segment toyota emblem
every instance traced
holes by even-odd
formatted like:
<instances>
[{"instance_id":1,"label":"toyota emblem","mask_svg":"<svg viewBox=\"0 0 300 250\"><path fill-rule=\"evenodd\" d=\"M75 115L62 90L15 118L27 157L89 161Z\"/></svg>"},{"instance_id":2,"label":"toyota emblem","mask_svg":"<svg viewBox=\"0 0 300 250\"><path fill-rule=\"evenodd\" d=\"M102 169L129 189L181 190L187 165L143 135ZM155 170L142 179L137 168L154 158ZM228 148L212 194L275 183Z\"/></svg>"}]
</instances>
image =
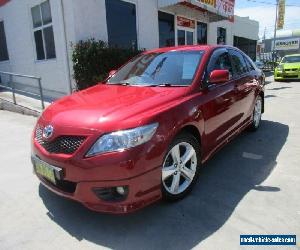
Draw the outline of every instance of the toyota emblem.
<instances>
[{"instance_id":1,"label":"toyota emblem","mask_svg":"<svg viewBox=\"0 0 300 250\"><path fill-rule=\"evenodd\" d=\"M50 125L46 125L48 126L44 127L43 132L43 136L45 139L49 139L52 135L54 130L52 126Z\"/></svg>"}]
</instances>

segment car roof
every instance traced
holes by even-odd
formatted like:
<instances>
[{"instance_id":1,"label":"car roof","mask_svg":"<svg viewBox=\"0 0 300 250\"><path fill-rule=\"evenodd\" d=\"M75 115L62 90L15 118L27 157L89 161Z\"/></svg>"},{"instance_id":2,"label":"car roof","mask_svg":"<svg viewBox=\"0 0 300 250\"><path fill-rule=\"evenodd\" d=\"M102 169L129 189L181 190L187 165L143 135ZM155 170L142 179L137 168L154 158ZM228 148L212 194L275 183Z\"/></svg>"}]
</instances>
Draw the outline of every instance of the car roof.
<instances>
[{"instance_id":1,"label":"car roof","mask_svg":"<svg viewBox=\"0 0 300 250\"><path fill-rule=\"evenodd\" d=\"M177 46L160 48L151 50L145 51L146 54L151 53L160 53L174 51L197 51L201 50L208 51L217 48L233 48L232 46L224 45L186 45L182 46Z\"/></svg>"}]
</instances>

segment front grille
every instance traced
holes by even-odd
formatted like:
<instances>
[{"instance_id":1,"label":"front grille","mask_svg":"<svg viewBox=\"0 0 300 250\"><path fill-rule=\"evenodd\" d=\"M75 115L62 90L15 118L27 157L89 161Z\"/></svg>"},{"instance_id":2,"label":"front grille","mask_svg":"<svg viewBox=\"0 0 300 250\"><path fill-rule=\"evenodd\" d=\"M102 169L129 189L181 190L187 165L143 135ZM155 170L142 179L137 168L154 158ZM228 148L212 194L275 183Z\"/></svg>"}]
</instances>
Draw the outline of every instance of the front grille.
<instances>
[{"instance_id":1,"label":"front grille","mask_svg":"<svg viewBox=\"0 0 300 250\"><path fill-rule=\"evenodd\" d=\"M286 72L293 72L298 71L298 68L294 68L290 69L285 69Z\"/></svg>"},{"instance_id":2,"label":"front grille","mask_svg":"<svg viewBox=\"0 0 300 250\"><path fill-rule=\"evenodd\" d=\"M286 75L283 77L288 78L292 78L290 79L297 78L298 78L298 75Z\"/></svg>"},{"instance_id":3,"label":"front grille","mask_svg":"<svg viewBox=\"0 0 300 250\"><path fill-rule=\"evenodd\" d=\"M44 140L42 134L43 134L43 130L41 127L37 127L35 135L36 141L44 148L50 153L60 154L71 154L75 152L81 145L84 141L86 137L82 136L70 136L68 135L64 136L60 136L56 138L52 141L48 141Z\"/></svg>"},{"instance_id":4,"label":"front grille","mask_svg":"<svg viewBox=\"0 0 300 250\"><path fill-rule=\"evenodd\" d=\"M74 194L73 193L75 192L77 185L77 183L69 181L63 180L56 180L56 184L53 183L46 179L47 178L41 177L44 182L51 186L53 186L66 193Z\"/></svg>"}]
</instances>

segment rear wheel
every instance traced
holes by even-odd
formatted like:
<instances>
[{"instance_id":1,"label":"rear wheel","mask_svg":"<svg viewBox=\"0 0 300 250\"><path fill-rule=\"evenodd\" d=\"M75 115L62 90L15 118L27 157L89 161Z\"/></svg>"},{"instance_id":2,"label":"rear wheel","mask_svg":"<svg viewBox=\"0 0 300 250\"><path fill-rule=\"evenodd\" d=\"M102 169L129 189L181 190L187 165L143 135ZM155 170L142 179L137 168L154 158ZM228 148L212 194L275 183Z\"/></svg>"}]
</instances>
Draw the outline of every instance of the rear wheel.
<instances>
[{"instance_id":1,"label":"rear wheel","mask_svg":"<svg viewBox=\"0 0 300 250\"><path fill-rule=\"evenodd\" d=\"M262 109L263 101L261 96L258 96L256 100L253 112L252 118L252 122L250 126L250 129L251 131L255 131L259 128L261 120L262 113Z\"/></svg>"},{"instance_id":2,"label":"rear wheel","mask_svg":"<svg viewBox=\"0 0 300 250\"><path fill-rule=\"evenodd\" d=\"M164 160L162 170L162 190L163 198L167 200L177 200L182 198L188 194L191 190L196 181L199 172L200 158L200 147L199 143L193 135L185 133L177 136L170 146Z\"/></svg>"}]
</instances>

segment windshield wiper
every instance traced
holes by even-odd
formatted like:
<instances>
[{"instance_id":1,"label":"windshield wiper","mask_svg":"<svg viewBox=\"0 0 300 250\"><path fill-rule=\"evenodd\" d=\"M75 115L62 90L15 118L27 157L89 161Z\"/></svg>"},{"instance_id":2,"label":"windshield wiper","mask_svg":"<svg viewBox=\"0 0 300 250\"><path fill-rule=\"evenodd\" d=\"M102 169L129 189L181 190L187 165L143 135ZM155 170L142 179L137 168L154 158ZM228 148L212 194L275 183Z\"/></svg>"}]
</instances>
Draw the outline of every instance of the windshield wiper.
<instances>
[{"instance_id":1,"label":"windshield wiper","mask_svg":"<svg viewBox=\"0 0 300 250\"><path fill-rule=\"evenodd\" d=\"M145 86L156 87L187 87L187 85L179 85L168 83L160 83L162 84L157 84L147 85Z\"/></svg>"},{"instance_id":2,"label":"windshield wiper","mask_svg":"<svg viewBox=\"0 0 300 250\"><path fill-rule=\"evenodd\" d=\"M176 86L169 83L162 83L155 86L162 87L167 87Z\"/></svg>"},{"instance_id":3,"label":"windshield wiper","mask_svg":"<svg viewBox=\"0 0 300 250\"><path fill-rule=\"evenodd\" d=\"M126 82L121 82L117 83L108 83L111 85L118 85L127 86L132 85L130 83Z\"/></svg>"},{"instance_id":4,"label":"windshield wiper","mask_svg":"<svg viewBox=\"0 0 300 250\"><path fill-rule=\"evenodd\" d=\"M117 83L107 83L110 85L115 85L130 86L147 87L186 87L189 85L178 85L169 83L153 84L146 85L142 84L131 84L128 82L119 82Z\"/></svg>"}]
</instances>

